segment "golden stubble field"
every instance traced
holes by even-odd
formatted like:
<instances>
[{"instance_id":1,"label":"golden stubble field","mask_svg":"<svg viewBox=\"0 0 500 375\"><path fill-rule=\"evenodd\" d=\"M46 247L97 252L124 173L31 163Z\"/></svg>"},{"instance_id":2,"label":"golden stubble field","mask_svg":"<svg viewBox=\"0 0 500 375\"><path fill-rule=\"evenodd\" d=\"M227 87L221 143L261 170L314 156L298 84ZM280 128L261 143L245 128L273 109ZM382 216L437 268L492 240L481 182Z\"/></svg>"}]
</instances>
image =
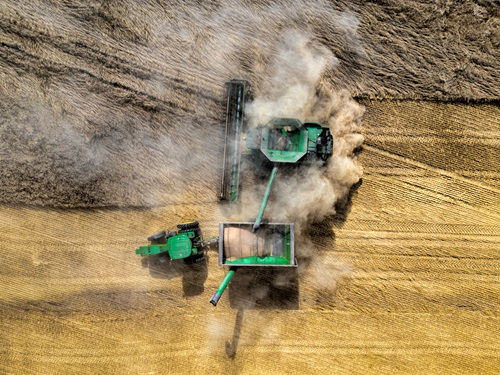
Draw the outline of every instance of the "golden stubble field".
<instances>
[{"instance_id":1,"label":"golden stubble field","mask_svg":"<svg viewBox=\"0 0 500 375\"><path fill-rule=\"evenodd\" d=\"M133 253L149 234L187 220L198 219L206 237L217 235L218 222L225 215L213 191L200 191L195 205L188 195L172 205L153 209L124 209L64 210L5 204L0 207L0 246L2 253L0 304L0 372L12 374L125 373L156 374L177 373L290 374L322 373L391 374L397 373L490 374L499 373L500 229L500 111L497 105L409 101L366 101L363 130L366 140L359 157L364 169L363 179L352 191L348 203L334 216L312 226L297 243L300 265L296 273L272 274L264 272L236 274L233 284L215 309L208 301L226 271L217 266L216 251L210 252L206 269L150 268Z\"/></svg>"}]
</instances>

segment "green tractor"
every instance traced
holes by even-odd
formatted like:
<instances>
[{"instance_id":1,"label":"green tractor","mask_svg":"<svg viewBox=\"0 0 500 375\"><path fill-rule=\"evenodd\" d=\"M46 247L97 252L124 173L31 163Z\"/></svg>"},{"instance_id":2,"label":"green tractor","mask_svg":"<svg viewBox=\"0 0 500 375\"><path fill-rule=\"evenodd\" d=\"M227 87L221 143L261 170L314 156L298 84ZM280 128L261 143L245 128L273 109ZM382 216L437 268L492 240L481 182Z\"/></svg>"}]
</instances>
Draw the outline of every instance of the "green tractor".
<instances>
[{"instance_id":1,"label":"green tractor","mask_svg":"<svg viewBox=\"0 0 500 375\"><path fill-rule=\"evenodd\" d=\"M148 245L141 246L136 250L136 254L146 257L156 255L167 258L173 261L182 259L187 264L195 264L205 260L205 253L204 248L209 244L204 242L201 230L198 222L189 222L191 223L178 224L177 227L180 230L171 232L161 231L150 236L146 239L151 243Z\"/></svg>"}]
</instances>

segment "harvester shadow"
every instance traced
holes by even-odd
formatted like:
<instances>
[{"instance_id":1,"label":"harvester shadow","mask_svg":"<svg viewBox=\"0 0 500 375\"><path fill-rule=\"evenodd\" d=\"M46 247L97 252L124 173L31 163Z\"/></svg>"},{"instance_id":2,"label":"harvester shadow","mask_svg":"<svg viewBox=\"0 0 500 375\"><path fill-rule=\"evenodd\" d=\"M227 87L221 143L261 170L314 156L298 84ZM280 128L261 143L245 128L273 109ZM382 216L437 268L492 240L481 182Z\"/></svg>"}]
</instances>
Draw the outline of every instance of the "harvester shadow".
<instances>
[{"instance_id":1,"label":"harvester shadow","mask_svg":"<svg viewBox=\"0 0 500 375\"><path fill-rule=\"evenodd\" d=\"M347 195L342 199L338 201L335 205L335 213L332 218L334 226L338 227L342 227L346 220L351 210L352 206L352 201L354 197L358 194L358 189L363 185L363 181L361 178L358 182L352 185Z\"/></svg>"},{"instance_id":2,"label":"harvester shadow","mask_svg":"<svg viewBox=\"0 0 500 375\"><path fill-rule=\"evenodd\" d=\"M243 321L244 309L240 308L238 311L236 317L233 331L233 335L231 340L226 341L225 345L226 353L227 357L233 359L236 354L242 326Z\"/></svg>"},{"instance_id":3,"label":"harvester shadow","mask_svg":"<svg viewBox=\"0 0 500 375\"><path fill-rule=\"evenodd\" d=\"M299 289L297 268L293 267L241 267L236 273L229 286L228 295L230 306L235 309L257 309L266 310L270 309L295 310L299 309Z\"/></svg>"},{"instance_id":4,"label":"harvester shadow","mask_svg":"<svg viewBox=\"0 0 500 375\"><path fill-rule=\"evenodd\" d=\"M201 295L204 290L204 284L208 276L208 256L205 254L205 259L199 263L193 264L187 264L182 261L171 261L166 257L161 257L157 255L153 255L142 259L142 265L149 268L150 275L154 278L169 279L180 277L182 278L183 292L186 297Z\"/></svg>"},{"instance_id":5,"label":"harvester shadow","mask_svg":"<svg viewBox=\"0 0 500 375\"><path fill-rule=\"evenodd\" d=\"M243 322L244 311L252 309L278 309L295 310L299 309L299 278L303 271L314 266L314 259L315 255L312 253L308 255L298 256L299 268L279 268L241 267L236 273L228 288L229 299L231 308L237 309L232 338L225 343L226 356L233 360L237 353ZM362 184L362 179L350 188L349 193L335 205L335 214L318 223L311 226L305 233L306 237L313 243L315 247L335 250L335 228L342 228L351 210L353 197L357 196L357 191ZM321 291L319 298L325 298L334 299L336 290L340 284L336 279L336 287L328 293ZM300 246L300 240L296 245Z\"/></svg>"},{"instance_id":6,"label":"harvester shadow","mask_svg":"<svg viewBox=\"0 0 500 375\"><path fill-rule=\"evenodd\" d=\"M228 288L228 297L231 307L238 310L237 312L231 340L226 341L226 354L228 358L234 359L236 355L243 322L244 311L254 309L261 310L276 309L297 310L299 307L299 292L298 273L296 267L289 268L263 267L241 267L236 273Z\"/></svg>"},{"instance_id":7,"label":"harvester shadow","mask_svg":"<svg viewBox=\"0 0 500 375\"><path fill-rule=\"evenodd\" d=\"M335 204L335 214L327 217L322 221L309 226L302 234L301 238L296 243L296 248L299 267L299 274L301 278L308 277L312 274L314 274L312 285L308 285L307 300L314 305L318 305L324 308L335 308L339 303L337 296L338 290L348 282L350 273L348 264L338 260L335 254L337 247L336 229L340 229L344 227L352 207L352 201L355 197L359 188L362 184L362 180L352 186L345 198ZM301 247L310 249L302 253ZM327 263L323 262L328 259Z\"/></svg>"}]
</instances>

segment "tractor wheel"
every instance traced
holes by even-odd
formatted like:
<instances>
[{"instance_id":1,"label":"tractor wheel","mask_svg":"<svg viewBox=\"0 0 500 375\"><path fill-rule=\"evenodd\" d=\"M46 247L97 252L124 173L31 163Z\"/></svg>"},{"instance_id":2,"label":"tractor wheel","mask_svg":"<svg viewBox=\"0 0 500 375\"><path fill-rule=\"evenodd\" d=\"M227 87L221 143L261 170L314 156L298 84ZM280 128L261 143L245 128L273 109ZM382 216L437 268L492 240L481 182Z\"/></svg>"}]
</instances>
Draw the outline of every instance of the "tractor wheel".
<instances>
[{"instance_id":1,"label":"tractor wheel","mask_svg":"<svg viewBox=\"0 0 500 375\"><path fill-rule=\"evenodd\" d=\"M148 237L147 240L153 243L159 243L158 241L166 237L166 232L164 231L160 231Z\"/></svg>"},{"instance_id":2,"label":"tractor wheel","mask_svg":"<svg viewBox=\"0 0 500 375\"><path fill-rule=\"evenodd\" d=\"M175 232L169 232L166 236L167 239L176 235L177 235L177 232L173 231Z\"/></svg>"},{"instance_id":3,"label":"tractor wheel","mask_svg":"<svg viewBox=\"0 0 500 375\"><path fill-rule=\"evenodd\" d=\"M204 261L205 260L205 256L204 252L201 252L197 254L184 259L184 263L188 265L193 265L198 264Z\"/></svg>"},{"instance_id":4,"label":"tractor wheel","mask_svg":"<svg viewBox=\"0 0 500 375\"><path fill-rule=\"evenodd\" d=\"M194 229L199 227L199 223L196 221L194 222L179 224L178 223L177 227L182 230L187 229Z\"/></svg>"},{"instance_id":5,"label":"tractor wheel","mask_svg":"<svg viewBox=\"0 0 500 375\"><path fill-rule=\"evenodd\" d=\"M178 234L185 233L193 232L196 238L197 237L201 237L202 233L200 228L195 228L193 229L183 229L178 231Z\"/></svg>"}]
</instances>

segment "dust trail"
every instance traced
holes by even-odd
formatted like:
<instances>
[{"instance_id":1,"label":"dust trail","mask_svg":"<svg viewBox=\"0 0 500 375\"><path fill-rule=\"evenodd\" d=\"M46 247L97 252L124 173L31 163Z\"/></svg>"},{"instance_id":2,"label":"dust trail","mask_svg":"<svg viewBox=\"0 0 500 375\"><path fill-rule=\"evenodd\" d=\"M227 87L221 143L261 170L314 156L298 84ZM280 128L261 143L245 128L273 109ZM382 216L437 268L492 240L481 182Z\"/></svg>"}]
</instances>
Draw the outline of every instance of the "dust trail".
<instances>
[{"instance_id":1,"label":"dust trail","mask_svg":"<svg viewBox=\"0 0 500 375\"><path fill-rule=\"evenodd\" d=\"M334 70L339 62L332 52L308 35L296 30L288 30L283 35L283 39L270 68L268 78L260 89L260 94L248 107L251 126L265 124L273 117L294 117L303 121L316 121L329 126L334 136L334 153L325 167L315 166L303 166L296 172L289 175L281 173L273 188L274 193L269 206L269 215L274 220L295 222L299 232L311 222L318 221L334 213L334 204L345 197L352 185L359 181L362 175L362 169L352 151L362 145L361 122L364 108L349 97L347 93L337 91L321 78L327 70Z\"/></svg>"},{"instance_id":2,"label":"dust trail","mask_svg":"<svg viewBox=\"0 0 500 375\"><path fill-rule=\"evenodd\" d=\"M318 103L316 90L316 86L320 79L321 75L327 67L333 67L339 63L333 53L321 45L312 41L307 35L296 30L287 30L283 35L283 40L273 60L268 79L263 82L263 87L259 88L261 93L248 107L248 113L252 126L266 124L273 117L282 117L299 118L302 122L312 117Z\"/></svg>"},{"instance_id":3,"label":"dust trail","mask_svg":"<svg viewBox=\"0 0 500 375\"><path fill-rule=\"evenodd\" d=\"M313 81L320 71L336 63L333 55L317 41L327 34L329 42L335 41L338 47L354 56L360 48L354 38L358 20L351 14L335 10L329 2L320 0L266 3L231 0L221 5L211 1L199 6L181 3L162 5L152 1L104 3L75 1L67 5L36 0L28 3L6 2L4 12L9 21L4 34L7 40L0 63L0 109L3 115L0 137L2 144L0 200L54 206L149 206L170 204L181 201L217 201L216 188L222 136L224 83L233 77L244 77L252 83L258 98L283 98L279 104L283 114L291 109L292 101L300 100L299 107L307 115L316 111L308 105L315 94L308 81ZM305 83L289 72L301 61L307 74ZM280 92L282 80L293 79L288 93ZM296 53L311 53L307 60L296 60ZM275 69L277 60L285 67L281 74ZM295 110L288 115L301 116ZM23 37L29 29L30 38Z\"/></svg>"},{"instance_id":4,"label":"dust trail","mask_svg":"<svg viewBox=\"0 0 500 375\"><path fill-rule=\"evenodd\" d=\"M276 52L269 60L269 66L260 85L254 87L255 99L247 107L250 126L264 125L273 117L297 118L303 122L312 121L329 126L334 137L334 153L325 166L319 164L303 165L294 171L282 166L278 174L265 216L274 222L295 222L296 254L301 259L298 273L272 275L269 280L254 283L246 279L246 285L260 285L247 293L245 300L247 309L255 306L269 298L271 287L275 283L283 296L283 286L292 286L298 276L305 277L316 292L332 296L339 281L351 274L353 266L341 261L325 265L325 255L307 232L313 222L318 222L335 213L335 204L346 197L352 185L358 182L362 175L362 169L354 152L363 142L361 123L364 108L353 100L347 92L336 90L324 77L325 73L334 74L340 62L331 51L306 32L294 29L287 29L282 34L275 47ZM256 213L262 198L265 182L257 178L252 192L246 192L243 212L247 219ZM279 308L290 308L290 304L285 303ZM245 277L238 275L241 280Z\"/></svg>"}]
</instances>

